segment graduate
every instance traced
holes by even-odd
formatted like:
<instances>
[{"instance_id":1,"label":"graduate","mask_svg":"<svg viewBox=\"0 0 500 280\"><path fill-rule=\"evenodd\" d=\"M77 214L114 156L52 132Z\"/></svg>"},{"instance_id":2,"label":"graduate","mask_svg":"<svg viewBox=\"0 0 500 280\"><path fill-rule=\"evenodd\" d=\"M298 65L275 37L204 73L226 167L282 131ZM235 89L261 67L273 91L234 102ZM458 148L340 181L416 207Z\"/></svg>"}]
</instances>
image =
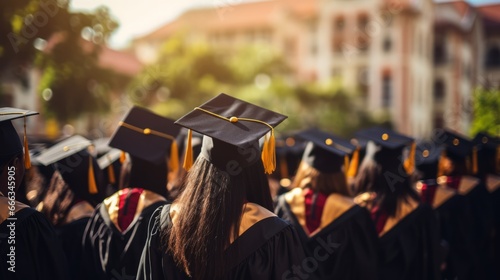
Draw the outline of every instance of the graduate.
<instances>
[{"instance_id":1,"label":"graduate","mask_svg":"<svg viewBox=\"0 0 500 280\"><path fill-rule=\"evenodd\" d=\"M286 118L282 115L229 96L225 94L220 94L187 114L175 123L204 135L201 153L193 164L189 151L189 143L184 167L189 170L182 193L173 203L159 208L154 214L149 224L149 235L141 260L137 279L295 279L309 268L297 235L293 227L273 214L272 202L266 174L275 170L274 128ZM266 135L262 154L257 140Z\"/></svg>"},{"instance_id":2,"label":"graduate","mask_svg":"<svg viewBox=\"0 0 500 280\"><path fill-rule=\"evenodd\" d=\"M23 178L25 169L30 167L28 144L25 130L24 150L18 135L11 121L20 118L24 118L25 126L27 117L38 114L37 112L5 107L0 109L0 234L0 279L5 280L14 279L18 280L33 279L51 279L62 280L69 279L66 261L61 246L51 225L43 215L26 205L15 200L16 190Z\"/></svg>"},{"instance_id":3,"label":"graduate","mask_svg":"<svg viewBox=\"0 0 500 280\"><path fill-rule=\"evenodd\" d=\"M91 141L79 135L75 135L59 142L38 155L36 159L41 165L53 167L54 172L48 188L41 202L35 208L46 216L54 227L62 243L68 262L71 279L84 279L81 272L82 252L82 243L83 233L97 203L102 197L99 192L103 190L102 175L95 159L90 153L89 148L92 144Z\"/></svg>"},{"instance_id":4,"label":"graduate","mask_svg":"<svg viewBox=\"0 0 500 280\"><path fill-rule=\"evenodd\" d=\"M377 231L381 248L381 252L379 260L380 268L380 279L416 279L439 279L439 238L437 222L431 207L419 202L419 197L412 184L410 178L414 168L414 151L413 139L384 128L377 127L358 132L357 136L368 139L365 156L356 179L356 189L366 192L357 197L356 201L369 209ZM409 145L411 146L408 157L404 161L403 150Z\"/></svg>"},{"instance_id":5,"label":"graduate","mask_svg":"<svg viewBox=\"0 0 500 280\"><path fill-rule=\"evenodd\" d=\"M477 265L478 259L473 242L472 227L472 220L466 199L455 190L443 184L438 184L437 179L443 171L443 159L445 155L445 150L441 147L432 142L422 142L417 145L416 160L416 167L420 179L416 184L416 189L420 196L422 202L432 207L439 225L440 235L441 254L440 255L441 271L443 279L473 279L475 275L473 270Z\"/></svg>"},{"instance_id":6,"label":"graduate","mask_svg":"<svg viewBox=\"0 0 500 280\"><path fill-rule=\"evenodd\" d=\"M118 149L113 148L103 154L97 159L98 165L103 174L105 185L106 185L105 190L106 197L111 195L119 189L120 183L121 172L122 166L124 159L120 160L122 156L122 151Z\"/></svg>"},{"instance_id":7,"label":"graduate","mask_svg":"<svg viewBox=\"0 0 500 280\"><path fill-rule=\"evenodd\" d=\"M295 226L307 255L316 260L318 268L306 279L378 279L378 237L369 213L366 209L355 204L351 197L347 183L347 175L349 168L356 169L358 167L350 164L351 155L356 152L356 147L345 140L325 132L314 129L296 135L308 140L297 174L292 185L294 189L279 197L275 213ZM324 251L322 246L325 242L337 244L335 248Z\"/></svg>"},{"instance_id":8,"label":"graduate","mask_svg":"<svg viewBox=\"0 0 500 280\"><path fill-rule=\"evenodd\" d=\"M134 106L119 125L111 139L109 145L128 153L130 164L130 169L125 187L107 198L97 207L85 230L83 242L85 253L85 279L128 279L135 277L148 232L147 224L152 214L158 206L165 204L167 195L167 180L169 169L178 168L177 145L175 140L180 129L172 120L157 115L146 109Z\"/></svg>"},{"instance_id":9,"label":"graduate","mask_svg":"<svg viewBox=\"0 0 500 280\"><path fill-rule=\"evenodd\" d=\"M477 146L478 158L478 168L476 176L481 180L490 194L490 198L492 205L494 223L493 225L492 248L491 252L492 263L496 264L500 263L500 138L489 135L485 133L479 133L474 137L473 142ZM500 268L498 265L494 265L494 275L498 280L500 277Z\"/></svg>"},{"instance_id":10,"label":"graduate","mask_svg":"<svg viewBox=\"0 0 500 280\"><path fill-rule=\"evenodd\" d=\"M494 218L491 197L483 181L477 177L479 163L477 149L473 142L462 135L450 130L445 130L435 138L435 142L442 145L445 149L446 155L443 159L443 176L438 177L438 183L454 189L466 199L472 219L472 224L469 225L472 230L473 242L478 260L474 269L474 277L478 279L493 279L493 266L491 252Z\"/></svg>"}]
</instances>

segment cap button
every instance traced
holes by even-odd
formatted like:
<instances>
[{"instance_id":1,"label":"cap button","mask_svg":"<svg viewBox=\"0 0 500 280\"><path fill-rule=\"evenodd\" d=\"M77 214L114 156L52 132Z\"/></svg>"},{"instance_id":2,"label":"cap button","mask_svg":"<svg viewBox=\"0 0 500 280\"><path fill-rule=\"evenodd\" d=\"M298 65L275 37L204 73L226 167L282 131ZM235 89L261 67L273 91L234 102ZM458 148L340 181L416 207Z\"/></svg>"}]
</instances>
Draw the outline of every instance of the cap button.
<instances>
[{"instance_id":1,"label":"cap button","mask_svg":"<svg viewBox=\"0 0 500 280\"><path fill-rule=\"evenodd\" d=\"M429 150L425 150L422 152L422 156L425 158L427 158L429 155Z\"/></svg>"},{"instance_id":2,"label":"cap button","mask_svg":"<svg viewBox=\"0 0 500 280\"><path fill-rule=\"evenodd\" d=\"M488 138L485 136L483 137L482 138L482 143L486 144L488 142Z\"/></svg>"},{"instance_id":3,"label":"cap button","mask_svg":"<svg viewBox=\"0 0 500 280\"><path fill-rule=\"evenodd\" d=\"M64 146L63 149L63 151L67 152L67 150L68 152L70 148L68 146Z\"/></svg>"},{"instance_id":4,"label":"cap button","mask_svg":"<svg viewBox=\"0 0 500 280\"><path fill-rule=\"evenodd\" d=\"M453 145L456 146L458 146L460 141L458 140L460 139L455 138L453 141Z\"/></svg>"},{"instance_id":5,"label":"cap button","mask_svg":"<svg viewBox=\"0 0 500 280\"><path fill-rule=\"evenodd\" d=\"M383 133L385 134L382 134L381 138L383 138L381 139L385 141L389 139L389 135L387 133Z\"/></svg>"},{"instance_id":6,"label":"cap button","mask_svg":"<svg viewBox=\"0 0 500 280\"><path fill-rule=\"evenodd\" d=\"M145 128L143 131L143 132L145 135L149 135L151 132L152 131L148 128Z\"/></svg>"},{"instance_id":7,"label":"cap button","mask_svg":"<svg viewBox=\"0 0 500 280\"><path fill-rule=\"evenodd\" d=\"M238 118L234 116L229 119L231 123L234 123L238 122Z\"/></svg>"},{"instance_id":8,"label":"cap button","mask_svg":"<svg viewBox=\"0 0 500 280\"><path fill-rule=\"evenodd\" d=\"M325 140L325 144L329 146L333 144L333 140L329 138Z\"/></svg>"}]
</instances>

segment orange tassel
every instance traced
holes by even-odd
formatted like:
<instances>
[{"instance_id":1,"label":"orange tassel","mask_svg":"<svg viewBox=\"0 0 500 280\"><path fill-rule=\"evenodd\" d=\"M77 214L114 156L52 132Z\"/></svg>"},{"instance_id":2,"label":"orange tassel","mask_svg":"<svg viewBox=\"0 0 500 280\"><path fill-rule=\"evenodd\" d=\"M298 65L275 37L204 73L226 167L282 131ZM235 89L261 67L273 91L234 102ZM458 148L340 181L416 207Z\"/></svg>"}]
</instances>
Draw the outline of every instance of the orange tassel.
<instances>
[{"instance_id":1,"label":"orange tassel","mask_svg":"<svg viewBox=\"0 0 500 280\"><path fill-rule=\"evenodd\" d=\"M347 173L347 177L349 178L353 178L356 176L359 163L359 148L357 148L354 152L350 163L348 167ZM347 169L347 166L346 167Z\"/></svg>"},{"instance_id":2,"label":"orange tassel","mask_svg":"<svg viewBox=\"0 0 500 280\"><path fill-rule=\"evenodd\" d=\"M273 130L272 128L270 135L266 135L266 136L263 147L262 155L261 157L263 162L264 168L266 174L272 174L275 169L276 165L275 144L274 128Z\"/></svg>"},{"instance_id":3,"label":"orange tassel","mask_svg":"<svg viewBox=\"0 0 500 280\"><path fill-rule=\"evenodd\" d=\"M415 166L415 158L416 148L416 144L414 141L411 146L409 154L407 159L406 159L404 163L404 167L407 173L407 174L411 174L414 172Z\"/></svg>"},{"instance_id":4,"label":"orange tassel","mask_svg":"<svg viewBox=\"0 0 500 280\"><path fill-rule=\"evenodd\" d=\"M96 184L95 180L93 164L91 155L90 157L89 155L89 160L88 179L88 190L90 194L94 194L98 193L97 185Z\"/></svg>"},{"instance_id":5,"label":"orange tassel","mask_svg":"<svg viewBox=\"0 0 500 280\"><path fill-rule=\"evenodd\" d=\"M123 164L126 160L126 154L123 150L120 155L120 163Z\"/></svg>"},{"instance_id":6,"label":"orange tassel","mask_svg":"<svg viewBox=\"0 0 500 280\"><path fill-rule=\"evenodd\" d=\"M444 149L441 153L438 163L437 177L440 177L444 175L445 168L445 164L446 152Z\"/></svg>"},{"instance_id":7,"label":"orange tassel","mask_svg":"<svg viewBox=\"0 0 500 280\"><path fill-rule=\"evenodd\" d=\"M283 155L280 159L280 166L281 178L289 178L288 165L287 167L286 157L284 156Z\"/></svg>"},{"instance_id":8,"label":"orange tassel","mask_svg":"<svg viewBox=\"0 0 500 280\"><path fill-rule=\"evenodd\" d=\"M193 159L192 140L192 131L190 130L188 130L187 142L184 160L183 167L186 171L189 171L191 168L193 164Z\"/></svg>"},{"instance_id":9,"label":"orange tassel","mask_svg":"<svg viewBox=\"0 0 500 280\"><path fill-rule=\"evenodd\" d=\"M179 167L179 161L178 148L177 144L175 140L172 140L171 148L170 152L169 163L168 162L170 171L175 172L177 172Z\"/></svg>"},{"instance_id":10,"label":"orange tassel","mask_svg":"<svg viewBox=\"0 0 500 280\"><path fill-rule=\"evenodd\" d=\"M108 173L109 183L111 184L115 184L116 182L116 180L113 166L112 164L108 166Z\"/></svg>"}]
</instances>

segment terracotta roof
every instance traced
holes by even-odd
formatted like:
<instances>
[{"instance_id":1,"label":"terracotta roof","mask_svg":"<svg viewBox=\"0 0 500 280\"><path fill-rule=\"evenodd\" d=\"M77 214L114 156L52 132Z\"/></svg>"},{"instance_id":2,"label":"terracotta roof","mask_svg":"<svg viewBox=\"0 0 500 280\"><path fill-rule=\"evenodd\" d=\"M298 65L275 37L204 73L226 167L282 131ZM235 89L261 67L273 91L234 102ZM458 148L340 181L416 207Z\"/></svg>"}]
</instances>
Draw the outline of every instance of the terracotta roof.
<instances>
[{"instance_id":1,"label":"terracotta roof","mask_svg":"<svg viewBox=\"0 0 500 280\"><path fill-rule=\"evenodd\" d=\"M483 17L489 21L500 23L500 3L495 3L493 4L481 5L476 8Z\"/></svg>"},{"instance_id":2,"label":"terracotta roof","mask_svg":"<svg viewBox=\"0 0 500 280\"><path fill-rule=\"evenodd\" d=\"M238 4L225 3L226 1L215 2L213 7L194 9L186 12L173 21L144 36L134 39L137 40L160 40L164 39L176 31L187 29L194 29L208 31L228 31L235 30L264 28L273 26L273 23L277 20L280 13L287 13L291 16L301 19L308 19L317 15L317 5L319 0L272 0L270 1L250 2Z\"/></svg>"}]
</instances>

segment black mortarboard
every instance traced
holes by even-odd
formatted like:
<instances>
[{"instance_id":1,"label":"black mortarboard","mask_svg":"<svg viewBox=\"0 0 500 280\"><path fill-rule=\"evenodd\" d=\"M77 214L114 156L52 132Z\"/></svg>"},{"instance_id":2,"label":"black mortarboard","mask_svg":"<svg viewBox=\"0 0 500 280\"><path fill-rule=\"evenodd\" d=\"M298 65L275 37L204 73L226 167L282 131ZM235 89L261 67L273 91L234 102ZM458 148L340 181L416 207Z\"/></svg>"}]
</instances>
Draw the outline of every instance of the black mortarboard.
<instances>
[{"instance_id":1,"label":"black mortarboard","mask_svg":"<svg viewBox=\"0 0 500 280\"><path fill-rule=\"evenodd\" d=\"M108 152L101 156L97 161L98 165L101 170L107 169L107 178L108 182L112 184L116 183L116 177L115 173L114 164L116 162L120 159L122 152L121 150L113 148L111 148Z\"/></svg>"},{"instance_id":2,"label":"black mortarboard","mask_svg":"<svg viewBox=\"0 0 500 280\"><path fill-rule=\"evenodd\" d=\"M30 169L31 165L26 130L26 117L38 114L37 112L8 107L0 108L0 166L2 166L15 155L19 154L23 152L23 145L24 143L25 157L25 167ZM21 144L20 138L11 121L20 118L24 118L24 137L23 144Z\"/></svg>"},{"instance_id":3,"label":"black mortarboard","mask_svg":"<svg viewBox=\"0 0 500 280\"><path fill-rule=\"evenodd\" d=\"M305 140L295 136L296 135L282 135L281 138L276 140L276 153L277 169L273 176L279 179L289 179L286 182L290 181L289 178L292 178L295 174L297 170L307 143ZM290 185L288 183L281 185Z\"/></svg>"},{"instance_id":4,"label":"black mortarboard","mask_svg":"<svg viewBox=\"0 0 500 280\"><path fill-rule=\"evenodd\" d=\"M400 164L403 164L406 171L409 174L413 173L415 165L415 153L416 145L414 139L405 135L401 134L389 129L381 127L372 127L357 132L356 135L357 139L364 138L376 144L379 148L374 155L374 160L382 165L386 165L388 167L396 167ZM402 150L410 145L410 151L405 161L403 163L402 156ZM370 146L368 142L367 147Z\"/></svg>"},{"instance_id":5,"label":"black mortarboard","mask_svg":"<svg viewBox=\"0 0 500 280\"><path fill-rule=\"evenodd\" d=\"M478 132L472 141L477 147L479 168L482 174L489 173L495 173L500 174L500 138L492 136L488 134L483 132Z\"/></svg>"},{"instance_id":6,"label":"black mortarboard","mask_svg":"<svg viewBox=\"0 0 500 280\"><path fill-rule=\"evenodd\" d=\"M457 159L461 160L466 158L472 154L474 146L473 142L465 136L458 133L454 131L445 129L440 137L433 137L435 143L444 145L447 153L447 156L453 159Z\"/></svg>"},{"instance_id":7,"label":"black mortarboard","mask_svg":"<svg viewBox=\"0 0 500 280\"><path fill-rule=\"evenodd\" d=\"M425 141L417 143L415 160L417 169L422 173L424 179L435 179L441 175L442 175L442 167L441 159L442 161L442 156L445 152L443 147L433 142Z\"/></svg>"},{"instance_id":8,"label":"black mortarboard","mask_svg":"<svg viewBox=\"0 0 500 280\"><path fill-rule=\"evenodd\" d=\"M94 163L95 159L88 153L88 147L92 145L91 141L79 135L75 135L64 140L43 151L37 156L36 160L45 166L55 164L64 179L70 187L74 187L71 182L81 181L84 178L75 178L75 176L86 173L88 177L88 194L97 194L98 190L95 177L94 168ZM88 169L84 171L80 170L83 168Z\"/></svg>"},{"instance_id":9,"label":"black mortarboard","mask_svg":"<svg viewBox=\"0 0 500 280\"><path fill-rule=\"evenodd\" d=\"M178 148L176 138L179 133L180 129L171 119L160 116L144 108L137 107L133 107L124 119L120 124L109 142L109 146L119 149L145 161L157 164L164 162L169 157L168 165L170 169L175 170L178 168Z\"/></svg>"},{"instance_id":10,"label":"black mortarboard","mask_svg":"<svg viewBox=\"0 0 500 280\"><path fill-rule=\"evenodd\" d=\"M302 161L313 167L323 173L327 173L342 172L342 166L344 166L347 175L349 164L349 156L353 154L356 150L356 146L353 145L346 140L332 134L321 131L317 129L310 129L296 135L309 141L305 149L302 159Z\"/></svg>"},{"instance_id":11,"label":"black mortarboard","mask_svg":"<svg viewBox=\"0 0 500 280\"><path fill-rule=\"evenodd\" d=\"M236 163L243 167L253 163L258 156L251 156L249 151L256 151L253 149L258 148L258 140L270 131L272 132L264 142L262 156L265 172L270 175L274 170L276 165L275 150L274 127L287 118L286 116L235 98L222 93L203 104L176 121L176 123L189 129L205 135L203 142L201 154L217 167L225 170L228 164ZM188 171L192 164L192 156L187 154L185 158L185 167ZM190 151L191 145L188 143L187 151Z\"/></svg>"}]
</instances>

